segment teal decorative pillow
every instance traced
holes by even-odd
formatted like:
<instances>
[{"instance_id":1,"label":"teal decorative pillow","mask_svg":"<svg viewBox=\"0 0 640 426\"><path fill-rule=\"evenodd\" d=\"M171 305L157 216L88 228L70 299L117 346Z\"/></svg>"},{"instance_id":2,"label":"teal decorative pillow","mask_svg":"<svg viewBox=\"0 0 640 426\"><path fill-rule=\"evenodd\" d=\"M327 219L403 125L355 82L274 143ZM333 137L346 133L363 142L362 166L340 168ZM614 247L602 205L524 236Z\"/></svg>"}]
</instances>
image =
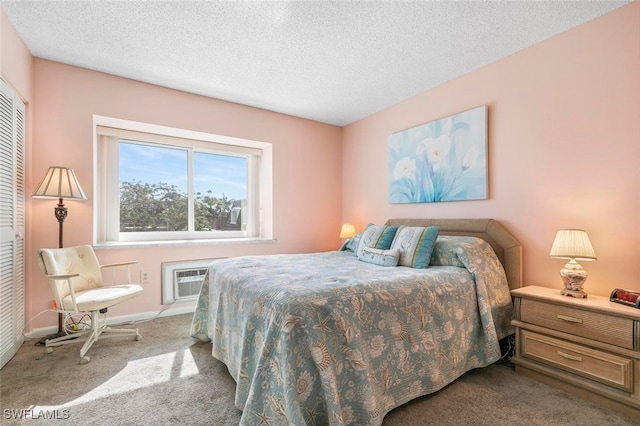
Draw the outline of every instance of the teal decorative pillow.
<instances>
[{"instance_id":1,"label":"teal decorative pillow","mask_svg":"<svg viewBox=\"0 0 640 426\"><path fill-rule=\"evenodd\" d=\"M397 231L390 249L398 249L400 252L399 266L405 266L415 268L427 268L430 262L433 249L439 233L439 228L435 226L423 227L416 227L400 226Z\"/></svg>"},{"instance_id":2,"label":"teal decorative pillow","mask_svg":"<svg viewBox=\"0 0 640 426\"><path fill-rule=\"evenodd\" d=\"M355 256L362 234L363 233L358 233L353 237L349 239L346 243L346 248L351 251L352 251Z\"/></svg>"},{"instance_id":3,"label":"teal decorative pillow","mask_svg":"<svg viewBox=\"0 0 640 426\"><path fill-rule=\"evenodd\" d=\"M351 251L354 256L355 256L362 233L357 233L355 236L348 239L343 243L338 251Z\"/></svg>"},{"instance_id":4,"label":"teal decorative pillow","mask_svg":"<svg viewBox=\"0 0 640 426\"><path fill-rule=\"evenodd\" d=\"M358 257L359 260L381 266L390 267L394 267L398 265L400 254L399 250L384 250L368 247L364 247Z\"/></svg>"},{"instance_id":5,"label":"teal decorative pillow","mask_svg":"<svg viewBox=\"0 0 640 426\"><path fill-rule=\"evenodd\" d=\"M364 247L369 247L383 250L387 250L390 248L396 233L397 227L393 226L386 226L376 225L369 223L362 233L357 247L356 254L359 258Z\"/></svg>"}]
</instances>

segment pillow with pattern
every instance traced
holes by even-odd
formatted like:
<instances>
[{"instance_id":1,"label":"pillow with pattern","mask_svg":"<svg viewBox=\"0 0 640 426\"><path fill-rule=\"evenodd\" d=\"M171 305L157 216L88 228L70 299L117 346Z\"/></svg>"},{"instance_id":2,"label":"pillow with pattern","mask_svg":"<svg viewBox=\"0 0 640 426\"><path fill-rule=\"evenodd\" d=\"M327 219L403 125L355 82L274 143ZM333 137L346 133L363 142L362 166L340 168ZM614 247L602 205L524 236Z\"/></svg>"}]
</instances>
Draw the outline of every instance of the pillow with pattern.
<instances>
[{"instance_id":1,"label":"pillow with pattern","mask_svg":"<svg viewBox=\"0 0 640 426\"><path fill-rule=\"evenodd\" d=\"M376 225L369 223L363 232L357 247L356 254L359 258L363 249L367 247L385 250L391 249L390 248L396 233L397 227L393 226Z\"/></svg>"},{"instance_id":2,"label":"pillow with pattern","mask_svg":"<svg viewBox=\"0 0 640 426\"><path fill-rule=\"evenodd\" d=\"M357 233L354 237L350 238L345 244L346 249L352 251L355 256L357 254L356 253L360 239L362 235L362 233Z\"/></svg>"},{"instance_id":3,"label":"pillow with pattern","mask_svg":"<svg viewBox=\"0 0 640 426\"><path fill-rule=\"evenodd\" d=\"M400 257L398 265L414 268L428 268L435 243L439 233L439 229L437 226L421 227L400 226L396 233L390 249L396 249L400 251Z\"/></svg>"},{"instance_id":4,"label":"pillow with pattern","mask_svg":"<svg viewBox=\"0 0 640 426\"><path fill-rule=\"evenodd\" d=\"M384 250L368 247L364 247L357 259L365 262L381 266L388 267L394 267L398 265L400 254L399 250Z\"/></svg>"},{"instance_id":5,"label":"pillow with pattern","mask_svg":"<svg viewBox=\"0 0 640 426\"><path fill-rule=\"evenodd\" d=\"M355 257L357 249L362 233L357 233L355 236L348 239L342 244L339 250L340 251L351 251Z\"/></svg>"}]
</instances>

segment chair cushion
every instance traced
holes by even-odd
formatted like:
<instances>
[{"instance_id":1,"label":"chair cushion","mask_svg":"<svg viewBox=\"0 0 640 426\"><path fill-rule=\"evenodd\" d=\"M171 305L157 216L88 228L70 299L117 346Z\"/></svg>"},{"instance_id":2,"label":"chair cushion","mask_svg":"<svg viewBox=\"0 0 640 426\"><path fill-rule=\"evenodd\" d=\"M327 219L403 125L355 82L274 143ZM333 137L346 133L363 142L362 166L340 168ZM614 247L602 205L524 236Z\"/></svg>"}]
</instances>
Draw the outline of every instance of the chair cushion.
<instances>
[{"instance_id":1,"label":"chair cushion","mask_svg":"<svg viewBox=\"0 0 640 426\"><path fill-rule=\"evenodd\" d=\"M106 308L115 305L132 298L142 291L142 286L135 284L126 284L122 285L108 286L82 291L76 293L76 299L78 311L91 311ZM73 305L70 295L63 298L62 302L65 310L73 310Z\"/></svg>"},{"instance_id":2,"label":"chair cushion","mask_svg":"<svg viewBox=\"0 0 640 426\"><path fill-rule=\"evenodd\" d=\"M37 260L43 272L48 275L55 275L78 274L80 275L71 279L74 291L79 292L101 287L104 286L99 262L92 247L88 245L82 245L73 247L54 249L42 249L38 250ZM58 292L61 298L66 297L69 293L67 282L62 280L55 283Z\"/></svg>"}]
</instances>

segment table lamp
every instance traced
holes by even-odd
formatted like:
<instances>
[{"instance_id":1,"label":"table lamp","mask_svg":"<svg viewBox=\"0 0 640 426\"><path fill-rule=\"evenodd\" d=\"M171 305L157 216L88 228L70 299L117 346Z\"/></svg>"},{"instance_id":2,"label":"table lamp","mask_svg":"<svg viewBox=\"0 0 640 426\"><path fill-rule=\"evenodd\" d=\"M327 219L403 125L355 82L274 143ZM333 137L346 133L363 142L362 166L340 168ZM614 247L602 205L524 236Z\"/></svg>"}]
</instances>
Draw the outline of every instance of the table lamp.
<instances>
[{"instance_id":1,"label":"table lamp","mask_svg":"<svg viewBox=\"0 0 640 426\"><path fill-rule=\"evenodd\" d=\"M342 226L340 233L340 238L345 239L351 238L352 237L356 235L355 227L353 224L349 223L344 223Z\"/></svg>"},{"instance_id":2,"label":"table lamp","mask_svg":"<svg viewBox=\"0 0 640 426\"><path fill-rule=\"evenodd\" d=\"M570 259L559 272L564 284L564 288L560 293L564 295L581 298L587 297L587 294L582 290L588 274L577 261L594 261L597 259L593 248L586 231L577 229L565 229L558 231L554 240L550 253L551 258Z\"/></svg>"}]
</instances>

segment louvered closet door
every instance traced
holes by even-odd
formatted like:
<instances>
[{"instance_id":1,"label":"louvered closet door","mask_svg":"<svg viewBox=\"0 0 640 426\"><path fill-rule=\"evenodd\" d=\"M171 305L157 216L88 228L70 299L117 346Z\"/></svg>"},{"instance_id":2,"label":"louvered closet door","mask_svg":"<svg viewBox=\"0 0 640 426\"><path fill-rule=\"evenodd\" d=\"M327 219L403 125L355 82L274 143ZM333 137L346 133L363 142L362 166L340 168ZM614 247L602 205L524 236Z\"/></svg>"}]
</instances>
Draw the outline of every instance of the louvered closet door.
<instances>
[{"instance_id":1,"label":"louvered closet door","mask_svg":"<svg viewBox=\"0 0 640 426\"><path fill-rule=\"evenodd\" d=\"M0 368L4 366L17 351L24 340L23 331L25 320L25 244L24 240L25 222L25 105L4 81L0 80L0 247Z\"/></svg>"}]
</instances>

